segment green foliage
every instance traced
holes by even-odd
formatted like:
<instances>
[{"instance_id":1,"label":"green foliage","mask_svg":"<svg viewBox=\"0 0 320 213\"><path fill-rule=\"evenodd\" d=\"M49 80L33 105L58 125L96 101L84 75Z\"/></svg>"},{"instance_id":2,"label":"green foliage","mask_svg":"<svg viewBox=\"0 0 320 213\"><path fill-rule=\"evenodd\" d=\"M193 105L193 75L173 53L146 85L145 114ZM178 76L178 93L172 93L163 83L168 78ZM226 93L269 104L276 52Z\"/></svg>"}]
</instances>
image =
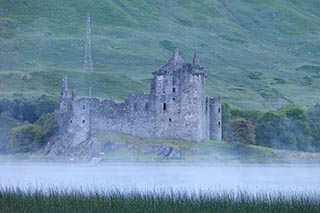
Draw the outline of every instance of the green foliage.
<instances>
[{"instance_id":1,"label":"green foliage","mask_svg":"<svg viewBox=\"0 0 320 213\"><path fill-rule=\"evenodd\" d=\"M41 116L54 111L54 110L57 106L57 104L56 100L51 97L44 95L41 96L36 98L26 99L27 98L12 99L14 100L8 99L0 99L0 113L4 112L8 113L11 117L20 121L26 121L32 123L33 123L38 120Z\"/></svg>"},{"instance_id":2,"label":"green foliage","mask_svg":"<svg viewBox=\"0 0 320 213\"><path fill-rule=\"evenodd\" d=\"M14 128L10 131L10 137L9 142L6 146L6 151L10 153L18 153L22 152L23 153L28 152L32 152L40 148L41 147L40 142L41 128L39 125L31 124L28 124Z\"/></svg>"},{"instance_id":3,"label":"green foliage","mask_svg":"<svg viewBox=\"0 0 320 213\"><path fill-rule=\"evenodd\" d=\"M20 125L22 123L14 119L8 115L4 113L0 113L0 153L4 151L5 147L5 144L8 142L10 129L11 129Z\"/></svg>"},{"instance_id":4,"label":"green foliage","mask_svg":"<svg viewBox=\"0 0 320 213\"><path fill-rule=\"evenodd\" d=\"M276 192L273 194L261 192L254 195L249 192L243 191L226 191L198 192L155 190L144 190L143 192L136 190L126 192L116 189L112 189L107 191L97 190L92 191L82 190L66 190L54 188L47 190L28 190L17 188L2 188L0 191L0 202L1 210L5 212L103 212L199 212L318 212L320 207L319 197L319 193L315 192L310 194L294 194L288 198L283 194Z\"/></svg>"},{"instance_id":5,"label":"green foliage","mask_svg":"<svg viewBox=\"0 0 320 213\"><path fill-rule=\"evenodd\" d=\"M297 106L293 105L285 105L280 108L280 112L284 114L290 119L298 120L302 120L306 121L307 117L305 111L301 108Z\"/></svg>"},{"instance_id":6,"label":"green foliage","mask_svg":"<svg viewBox=\"0 0 320 213\"><path fill-rule=\"evenodd\" d=\"M254 144L255 144L255 136L254 127L251 122L251 121L241 118L236 118L231 121L228 132L226 140L230 143L237 145Z\"/></svg>"},{"instance_id":7,"label":"green foliage","mask_svg":"<svg viewBox=\"0 0 320 213\"><path fill-rule=\"evenodd\" d=\"M57 127L54 115L54 112L41 117L36 124L26 124L18 127L12 128L10 132L9 141L6 145L6 151L9 153L21 153L32 152L36 151L45 145L48 140L55 132Z\"/></svg>"},{"instance_id":8,"label":"green foliage","mask_svg":"<svg viewBox=\"0 0 320 213\"><path fill-rule=\"evenodd\" d=\"M316 151L320 152L320 105L318 104L309 109L308 114L308 120L310 125L311 133L312 134L313 140L312 144Z\"/></svg>"},{"instance_id":9,"label":"green foliage","mask_svg":"<svg viewBox=\"0 0 320 213\"><path fill-rule=\"evenodd\" d=\"M259 145L283 149L291 149L296 150L296 140L294 136L293 132L290 131L289 127L290 121L287 117L276 112L266 112L257 120L257 124L255 125L256 129L256 133L257 137L256 136L257 145Z\"/></svg>"},{"instance_id":10,"label":"green foliage","mask_svg":"<svg viewBox=\"0 0 320 213\"><path fill-rule=\"evenodd\" d=\"M255 80L260 80L263 75L263 73L261 72L250 72L248 76L250 79Z\"/></svg>"},{"instance_id":11,"label":"green foliage","mask_svg":"<svg viewBox=\"0 0 320 213\"><path fill-rule=\"evenodd\" d=\"M280 78L275 78L272 80L274 80L276 84L283 84L287 83L284 79Z\"/></svg>"},{"instance_id":12,"label":"green foliage","mask_svg":"<svg viewBox=\"0 0 320 213\"><path fill-rule=\"evenodd\" d=\"M257 145L281 149L285 149L307 151L312 151L319 150L319 128L320 122L317 108L316 107L309 110L308 113L303 109L294 105L284 105L277 111L266 111L266 112L254 110L243 110L227 107L226 115L222 116L225 121L224 132L224 139L230 141L237 141L233 138L243 138L246 136L250 138L252 134L248 132L242 131L243 135L239 134L239 129L241 130L239 123L240 122L250 121L254 128L253 133ZM238 139L239 143L242 139Z\"/></svg>"}]
</instances>

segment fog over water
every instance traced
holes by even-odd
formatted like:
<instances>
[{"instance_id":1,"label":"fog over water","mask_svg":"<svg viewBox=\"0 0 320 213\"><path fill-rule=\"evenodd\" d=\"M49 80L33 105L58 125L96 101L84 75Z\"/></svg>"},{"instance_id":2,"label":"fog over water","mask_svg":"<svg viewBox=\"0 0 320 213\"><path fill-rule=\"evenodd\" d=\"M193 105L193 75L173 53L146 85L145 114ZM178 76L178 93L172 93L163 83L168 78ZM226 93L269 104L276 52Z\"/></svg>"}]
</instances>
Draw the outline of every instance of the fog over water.
<instances>
[{"instance_id":1,"label":"fog over water","mask_svg":"<svg viewBox=\"0 0 320 213\"><path fill-rule=\"evenodd\" d=\"M289 194L293 192L298 193L320 193L320 165L223 165L191 164L114 164L111 163L93 166L74 164L61 164L1 163L0 168L0 183L2 187L11 186L18 186L24 188L37 188L46 189L52 187L71 189L85 188L86 189L112 189L116 188L124 191L137 190L172 189L176 190L197 191L230 191L245 190L253 193L258 192L278 192Z\"/></svg>"}]
</instances>

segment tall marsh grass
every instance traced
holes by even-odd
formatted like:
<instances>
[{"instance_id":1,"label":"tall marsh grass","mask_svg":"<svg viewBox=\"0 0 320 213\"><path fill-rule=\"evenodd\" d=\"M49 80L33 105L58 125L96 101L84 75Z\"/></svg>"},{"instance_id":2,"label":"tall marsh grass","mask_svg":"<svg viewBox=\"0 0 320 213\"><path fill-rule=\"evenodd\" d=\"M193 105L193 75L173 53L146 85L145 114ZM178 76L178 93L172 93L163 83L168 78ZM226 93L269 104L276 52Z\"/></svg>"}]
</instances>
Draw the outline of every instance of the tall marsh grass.
<instances>
[{"instance_id":1,"label":"tall marsh grass","mask_svg":"<svg viewBox=\"0 0 320 213\"><path fill-rule=\"evenodd\" d=\"M52 188L48 190L32 189L27 190L19 188L2 187L0 190L0 212L320 212L320 194L316 192L309 194L294 194L289 196L279 193L259 193L254 195L244 191L235 192L193 192L156 190L152 191L141 191L133 190L129 192L124 192L116 189L112 190L67 190L56 188Z\"/></svg>"}]
</instances>

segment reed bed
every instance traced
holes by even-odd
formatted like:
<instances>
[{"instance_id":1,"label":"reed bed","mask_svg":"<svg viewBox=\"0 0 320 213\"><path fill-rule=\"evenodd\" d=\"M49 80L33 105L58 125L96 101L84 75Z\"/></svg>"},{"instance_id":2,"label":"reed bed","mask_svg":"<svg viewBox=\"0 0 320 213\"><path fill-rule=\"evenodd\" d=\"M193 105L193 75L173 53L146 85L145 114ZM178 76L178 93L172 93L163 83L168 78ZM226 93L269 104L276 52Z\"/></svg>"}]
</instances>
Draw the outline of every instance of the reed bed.
<instances>
[{"instance_id":1,"label":"reed bed","mask_svg":"<svg viewBox=\"0 0 320 213\"><path fill-rule=\"evenodd\" d=\"M109 190L64 189L56 188L52 188L43 190L39 189L25 189L10 187L0 187L0 212L320 212L320 194L317 192L305 194L291 194L290 196L279 193L258 193L254 194L244 191L230 192L193 192L170 190L163 190L143 191L139 190L123 191L115 189Z\"/></svg>"}]
</instances>

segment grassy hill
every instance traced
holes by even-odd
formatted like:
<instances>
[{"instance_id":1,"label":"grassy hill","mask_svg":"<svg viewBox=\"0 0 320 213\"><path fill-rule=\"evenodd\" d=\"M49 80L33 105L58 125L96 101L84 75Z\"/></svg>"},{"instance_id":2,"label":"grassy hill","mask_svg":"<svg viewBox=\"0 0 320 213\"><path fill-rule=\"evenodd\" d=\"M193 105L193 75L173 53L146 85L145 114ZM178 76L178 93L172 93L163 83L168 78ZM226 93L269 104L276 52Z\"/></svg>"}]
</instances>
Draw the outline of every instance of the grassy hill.
<instances>
[{"instance_id":1,"label":"grassy hill","mask_svg":"<svg viewBox=\"0 0 320 213\"><path fill-rule=\"evenodd\" d=\"M148 92L152 72L168 60L174 47L179 47L183 56L190 62L194 51L199 52L202 65L208 69L207 90L209 96L222 95L225 101L240 108L269 109L288 103L303 105L310 105L320 102L320 2L316 0L301 1L297 0L266 0L262 1L248 0L233 1L229 0L178 0L174 1L138 0L103 0L99 1L89 0L0 0L0 95L9 97L22 96L36 96L44 93L57 97L60 87L61 77L67 74L80 95L87 95L89 86L93 87L92 96L122 99L132 92ZM82 70L84 54L85 16L88 11L91 15L92 41L92 53L95 72L87 73Z\"/></svg>"}]
</instances>

